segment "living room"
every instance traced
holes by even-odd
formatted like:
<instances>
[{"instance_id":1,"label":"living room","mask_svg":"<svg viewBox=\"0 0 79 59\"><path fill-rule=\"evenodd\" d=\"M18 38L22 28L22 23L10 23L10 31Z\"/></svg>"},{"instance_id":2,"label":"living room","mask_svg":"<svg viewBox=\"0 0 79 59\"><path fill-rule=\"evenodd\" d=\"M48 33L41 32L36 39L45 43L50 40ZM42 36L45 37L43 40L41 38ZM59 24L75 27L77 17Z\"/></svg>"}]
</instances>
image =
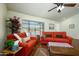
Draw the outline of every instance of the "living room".
<instances>
[{"instance_id":1,"label":"living room","mask_svg":"<svg viewBox=\"0 0 79 59\"><path fill-rule=\"evenodd\" d=\"M0 28L1 28L0 31L1 35L0 36L0 52L5 55L9 55L11 56L15 55L24 56L29 56L30 53L30 56L49 56L51 55L49 54L53 54L53 55L50 56L56 55L65 55L62 51L58 51L58 54L55 54L53 53L55 52L49 53L50 52L49 50L49 46L47 45L52 45L63 46L67 48L68 46L69 50L68 48L69 52L68 50L69 53L70 49L73 51L72 54L66 53L66 55L71 55L69 56L74 55L79 55L78 51L79 49L79 45L78 47L79 41L78 31L79 25L78 21L79 13L78 11L79 9L78 7L79 5L78 3L74 4L76 6L72 7L64 7L64 9L60 11L59 13L56 9L52 10L49 12L47 11L56 6L56 4L48 3L0 3L0 25L1 23ZM10 51L5 52L4 50L6 43L5 45L6 40L11 39L9 38L14 39L13 36L11 38L10 34L11 35L18 36L16 35L12 34L17 32L12 32L11 28L9 28L10 24L9 22L8 24L8 20L10 22L9 20L13 20L14 19L18 19L20 24L20 32L17 34L22 37L21 41L22 40L24 36L25 37L29 36L31 40L32 38L31 44L28 40L28 44L32 45L32 47L29 47L26 52L26 49L27 48L23 48L27 46L27 44L23 43L19 43L24 47L20 47L22 48L17 52L16 53L13 51L8 52ZM44 40L42 40L46 34L48 38L49 37L53 37L51 39L47 38L44 42ZM65 38L62 40L61 41L61 37L65 37L63 36L70 36L68 37L67 38L67 40L64 40ZM56 33L58 38L59 37L60 38L56 40L55 35L56 37ZM37 46L35 48L35 50L31 50L35 47L33 46ZM56 49L56 48L58 49L58 47L52 47ZM76 50L74 52L73 46ZM68 45L64 45L67 43L68 43ZM54 38L55 40L55 41L53 40ZM27 53L28 50L29 53ZM11 52L12 54L9 53ZM18 41L17 39L16 41ZM63 47L62 49L64 49ZM51 43L52 42L54 43ZM42 47L44 48L41 48Z\"/></svg>"}]
</instances>

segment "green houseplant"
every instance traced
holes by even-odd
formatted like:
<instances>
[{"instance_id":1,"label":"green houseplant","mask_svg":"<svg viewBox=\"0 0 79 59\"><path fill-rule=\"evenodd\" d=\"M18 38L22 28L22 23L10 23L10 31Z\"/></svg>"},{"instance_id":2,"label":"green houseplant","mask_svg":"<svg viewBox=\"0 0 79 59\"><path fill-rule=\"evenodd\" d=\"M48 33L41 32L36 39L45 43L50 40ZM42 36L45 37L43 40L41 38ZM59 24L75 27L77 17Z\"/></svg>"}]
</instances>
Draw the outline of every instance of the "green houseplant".
<instances>
[{"instance_id":1,"label":"green houseplant","mask_svg":"<svg viewBox=\"0 0 79 59\"><path fill-rule=\"evenodd\" d=\"M19 33L20 31L20 23L19 19L21 18L15 16L14 17L9 19L8 21L7 19L8 24L8 27L11 31L11 33Z\"/></svg>"}]
</instances>

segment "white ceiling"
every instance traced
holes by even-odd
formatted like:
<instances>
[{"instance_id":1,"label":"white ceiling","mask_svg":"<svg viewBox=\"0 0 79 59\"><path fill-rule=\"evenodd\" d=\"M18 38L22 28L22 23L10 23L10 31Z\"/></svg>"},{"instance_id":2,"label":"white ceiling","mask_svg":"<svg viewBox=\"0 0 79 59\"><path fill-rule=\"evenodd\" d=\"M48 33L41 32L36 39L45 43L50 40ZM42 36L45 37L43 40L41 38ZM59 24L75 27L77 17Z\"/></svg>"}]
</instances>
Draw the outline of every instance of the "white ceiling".
<instances>
[{"instance_id":1,"label":"white ceiling","mask_svg":"<svg viewBox=\"0 0 79 59\"><path fill-rule=\"evenodd\" d=\"M65 7L62 11L61 13L58 13L56 9L55 9L50 12L48 12L48 10L56 6L57 5L55 5L52 3L8 3L7 6L9 10L17 11L23 13L34 16L41 17L53 20L57 21L61 21L66 19L78 13L79 13L79 4L78 4L74 7Z\"/></svg>"}]
</instances>

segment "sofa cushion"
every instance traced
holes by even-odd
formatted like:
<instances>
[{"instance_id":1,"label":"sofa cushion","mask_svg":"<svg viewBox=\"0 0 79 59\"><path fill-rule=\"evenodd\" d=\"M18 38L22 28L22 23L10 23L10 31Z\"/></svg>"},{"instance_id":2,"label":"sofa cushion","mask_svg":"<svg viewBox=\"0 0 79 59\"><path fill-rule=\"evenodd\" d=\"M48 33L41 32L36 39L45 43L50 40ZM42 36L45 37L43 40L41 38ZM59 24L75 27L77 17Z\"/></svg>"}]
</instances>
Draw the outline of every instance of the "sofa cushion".
<instances>
[{"instance_id":1,"label":"sofa cushion","mask_svg":"<svg viewBox=\"0 0 79 59\"><path fill-rule=\"evenodd\" d=\"M27 44L29 48L33 47L36 43L36 40L30 40Z\"/></svg>"},{"instance_id":2,"label":"sofa cushion","mask_svg":"<svg viewBox=\"0 0 79 59\"><path fill-rule=\"evenodd\" d=\"M17 40L14 36L13 34L8 34L7 36L7 40L12 40L16 39Z\"/></svg>"},{"instance_id":3,"label":"sofa cushion","mask_svg":"<svg viewBox=\"0 0 79 59\"><path fill-rule=\"evenodd\" d=\"M45 41L49 42L53 40L53 38L46 38L43 40L40 41Z\"/></svg>"},{"instance_id":4,"label":"sofa cushion","mask_svg":"<svg viewBox=\"0 0 79 59\"><path fill-rule=\"evenodd\" d=\"M36 39L36 37L32 36L30 36L30 39Z\"/></svg>"},{"instance_id":5,"label":"sofa cushion","mask_svg":"<svg viewBox=\"0 0 79 59\"><path fill-rule=\"evenodd\" d=\"M47 38L48 37L52 37L52 32L42 32L43 35Z\"/></svg>"},{"instance_id":6,"label":"sofa cushion","mask_svg":"<svg viewBox=\"0 0 79 59\"><path fill-rule=\"evenodd\" d=\"M67 42L69 41L65 38L53 38L53 41L56 42Z\"/></svg>"},{"instance_id":7,"label":"sofa cushion","mask_svg":"<svg viewBox=\"0 0 79 59\"><path fill-rule=\"evenodd\" d=\"M27 45L27 43L19 42L19 46L22 47L26 47Z\"/></svg>"},{"instance_id":8,"label":"sofa cushion","mask_svg":"<svg viewBox=\"0 0 79 59\"><path fill-rule=\"evenodd\" d=\"M66 32L53 32L53 37L56 38L56 35L62 35L63 38L66 38Z\"/></svg>"},{"instance_id":9,"label":"sofa cushion","mask_svg":"<svg viewBox=\"0 0 79 59\"><path fill-rule=\"evenodd\" d=\"M50 34L46 34L45 37L46 39L47 37L51 38L53 36Z\"/></svg>"},{"instance_id":10,"label":"sofa cushion","mask_svg":"<svg viewBox=\"0 0 79 59\"><path fill-rule=\"evenodd\" d=\"M42 44L48 44L48 41L41 41Z\"/></svg>"},{"instance_id":11,"label":"sofa cushion","mask_svg":"<svg viewBox=\"0 0 79 59\"><path fill-rule=\"evenodd\" d=\"M63 38L63 36L61 35L56 35L56 38Z\"/></svg>"},{"instance_id":12,"label":"sofa cushion","mask_svg":"<svg viewBox=\"0 0 79 59\"><path fill-rule=\"evenodd\" d=\"M17 34L22 38L28 37L27 36L26 32L22 32L22 33Z\"/></svg>"}]
</instances>

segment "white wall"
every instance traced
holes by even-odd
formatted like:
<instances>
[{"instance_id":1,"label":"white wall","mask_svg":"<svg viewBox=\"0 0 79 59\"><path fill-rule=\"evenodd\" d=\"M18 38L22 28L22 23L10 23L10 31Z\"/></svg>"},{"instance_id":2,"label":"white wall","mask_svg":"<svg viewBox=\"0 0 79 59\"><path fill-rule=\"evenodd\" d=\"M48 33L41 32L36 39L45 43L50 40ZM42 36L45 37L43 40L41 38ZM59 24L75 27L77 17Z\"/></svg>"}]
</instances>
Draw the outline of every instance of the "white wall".
<instances>
[{"instance_id":1,"label":"white wall","mask_svg":"<svg viewBox=\"0 0 79 59\"><path fill-rule=\"evenodd\" d=\"M37 17L25 14L13 11L8 11L8 18L15 16L20 17L21 21L23 19L36 21L44 22L45 28L44 27L45 31L59 31L59 26L58 22L48 19ZM49 30L49 24L55 24L55 28L56 26L55 30Z\"/></svg>"},{"instance_id":2,"label":"white wall","mask_svg":"<svg viewBox=\"0 0 79 59\"><path fill-rule=\"evenodd\" d=\"M64 21L60 23L60 30L62 31L66 31L68 34L69 35L76 39L79 39L79 14L75 15ZM69 24L75 24L75 28L73 29L69 29Z\"/></svg>"},{"instance_id":3,"label":"white wall","mask_svg":"<svg viewBox=\"0 0 79 59\"><path fill-rule=\"evenodd\" d=\"M6 32L5 21L7 9L6 10L6 5L5 4L1 4L0 2L0 51L3 49L6 36Z\"/></svg>"}]
</instances>

